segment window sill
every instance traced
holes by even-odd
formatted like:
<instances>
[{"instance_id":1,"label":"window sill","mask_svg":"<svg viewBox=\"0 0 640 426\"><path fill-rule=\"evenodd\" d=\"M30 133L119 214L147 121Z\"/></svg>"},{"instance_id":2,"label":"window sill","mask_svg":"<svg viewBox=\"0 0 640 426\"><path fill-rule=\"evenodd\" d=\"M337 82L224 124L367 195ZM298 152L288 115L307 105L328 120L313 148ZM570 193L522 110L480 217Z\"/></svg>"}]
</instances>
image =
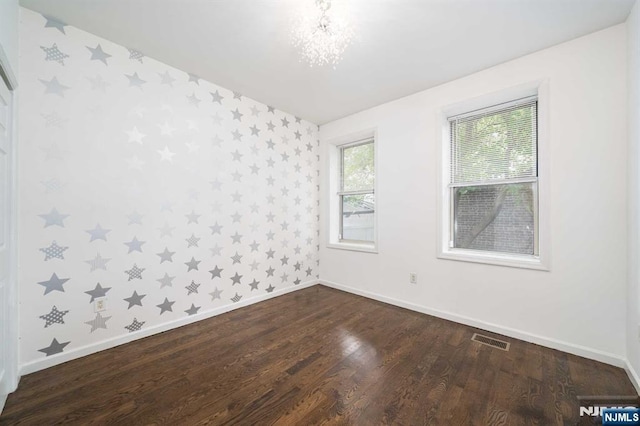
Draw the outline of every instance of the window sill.
<instances>
[{"instance_id":1,"label":"window sill","mask_svg":"<svg viewBox=\"0 0 640 426\"><path fill-rule=\"evenodd\" d=\"M493 265L536 270L549 271L549 267L537 256L504 255L496 253L485 253L468 250L448 250L438 254L438 259L452 260Z\"/></svg>"},{"instance_id":2,"label":"window sill","mask_svg":"<svg viewBox=\"0 0 640 426\"><path fill-rule=\"evenodd\" d=\"M377 248L375 244L365 244L349 243L345 243L339 242L341 243L331 243L327 244L327 248L355 251L370 253L374 253L377 254L378 252Z\"/></svg>"}]
</instances>

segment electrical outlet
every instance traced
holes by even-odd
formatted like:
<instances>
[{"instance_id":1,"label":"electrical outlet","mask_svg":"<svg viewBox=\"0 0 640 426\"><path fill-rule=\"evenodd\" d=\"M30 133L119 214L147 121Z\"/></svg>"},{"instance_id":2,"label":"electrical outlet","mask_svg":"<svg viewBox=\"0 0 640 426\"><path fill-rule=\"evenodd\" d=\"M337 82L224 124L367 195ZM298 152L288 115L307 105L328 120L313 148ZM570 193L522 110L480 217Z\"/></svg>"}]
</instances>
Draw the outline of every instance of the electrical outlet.
<instances>
[{"instance_id":1,"label":"electrical outlet","mask_svg":"<svg viewBox=\"0 0 640 426\"><path fill-rule=\"evenodd\" d=\"M94 301L94 310L97 314L97 312L101 312L106 310L106 298L99 298Z\"/></svg>"},{"instance_id":2,"label":"electrical outlet","mask_svg":"<svg viewBox=\"0 0 640 426\"><path fill-rule=\"evenodd\" d=\"M409 276L409 282L412 284L417 284L417 274L415 273L410 273Z\"/></svg>"}]
</instances>

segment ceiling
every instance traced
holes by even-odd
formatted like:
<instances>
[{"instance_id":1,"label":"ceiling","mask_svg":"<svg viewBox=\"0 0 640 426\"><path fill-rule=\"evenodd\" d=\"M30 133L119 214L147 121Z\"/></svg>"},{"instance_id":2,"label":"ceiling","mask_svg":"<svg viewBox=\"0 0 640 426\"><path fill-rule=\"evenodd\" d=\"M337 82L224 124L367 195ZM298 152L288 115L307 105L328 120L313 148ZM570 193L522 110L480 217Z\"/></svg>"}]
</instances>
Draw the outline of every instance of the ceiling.
<instances>
[{"instance_id":1,"label":"ceiling","mask_svg":"<svg viewBox=\"0 0 640 426\"><path fill-rule=\"evenodd\" d=\"M21 5L117 43L141 51L146 55L259 101L320 124L414 93L556 44L623 22L632 8L634 0L333 0L342 1L358 37L345 53L343 61L334 69L330 66L312 68L302 62L290 41L291 22L298 7L312 0L20 0Z\"/></svg>"}]
</instances>

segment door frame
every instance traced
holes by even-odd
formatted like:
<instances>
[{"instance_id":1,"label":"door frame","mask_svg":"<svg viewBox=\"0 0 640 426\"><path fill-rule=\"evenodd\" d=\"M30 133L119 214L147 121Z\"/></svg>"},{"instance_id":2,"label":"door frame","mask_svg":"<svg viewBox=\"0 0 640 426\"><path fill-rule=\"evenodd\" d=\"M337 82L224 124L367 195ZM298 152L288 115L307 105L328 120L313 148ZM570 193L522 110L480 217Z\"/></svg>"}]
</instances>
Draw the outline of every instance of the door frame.
<instances>
[{"instance_id":1,"label":"door frame","mask_svg":"<svg viewBox=\"0 0 640 426\"><path fill-rule=\"evenodd\" d=\"M8 163L10 171L8 190L12 201L9 216L9 227L6 241L9 245L9 265L7 288L7 311L8 325L7 336L9 343L5 357L6 363L3 381L0 385L0 413L3 408L8 394L16 390L20 378L18 361L19 357L19 300L17 280L18 276L18 241L17 237L18 219L17 211L18 195L17 178L18 174L17 163L18 148L17 129L18 82L4 50L0 44L0 78L9 90L11 95L8 107L9 115L9 142L11 146L11 153Z\"/></svg>"}]
</instances>

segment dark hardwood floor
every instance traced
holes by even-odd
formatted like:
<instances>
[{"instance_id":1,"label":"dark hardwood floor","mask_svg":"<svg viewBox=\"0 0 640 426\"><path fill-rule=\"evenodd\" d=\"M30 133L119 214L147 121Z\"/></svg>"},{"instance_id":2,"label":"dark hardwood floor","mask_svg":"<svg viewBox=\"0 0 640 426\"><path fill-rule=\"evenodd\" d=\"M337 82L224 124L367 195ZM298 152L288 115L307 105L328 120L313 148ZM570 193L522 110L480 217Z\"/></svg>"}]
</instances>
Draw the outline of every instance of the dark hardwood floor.
<instances>
[{"instance_id":1,"label":"dark hardwood floor","mask_svg":"<svg viewBox=\"0 0 640 426\"><path fill-rule=\"evenodd\" d=\"M286 425L324 423L368 425L382 423L451 425L486 424L575 424L578 419L577 395L635 395L634 389L622 369L509 338L512 347L506 352L470 341L475 329L320 286L315 286L187 326L130 343L23 377L18 391L9 396L0 424L60 424L275 424Z\"/></svg>"}]
</instances>

